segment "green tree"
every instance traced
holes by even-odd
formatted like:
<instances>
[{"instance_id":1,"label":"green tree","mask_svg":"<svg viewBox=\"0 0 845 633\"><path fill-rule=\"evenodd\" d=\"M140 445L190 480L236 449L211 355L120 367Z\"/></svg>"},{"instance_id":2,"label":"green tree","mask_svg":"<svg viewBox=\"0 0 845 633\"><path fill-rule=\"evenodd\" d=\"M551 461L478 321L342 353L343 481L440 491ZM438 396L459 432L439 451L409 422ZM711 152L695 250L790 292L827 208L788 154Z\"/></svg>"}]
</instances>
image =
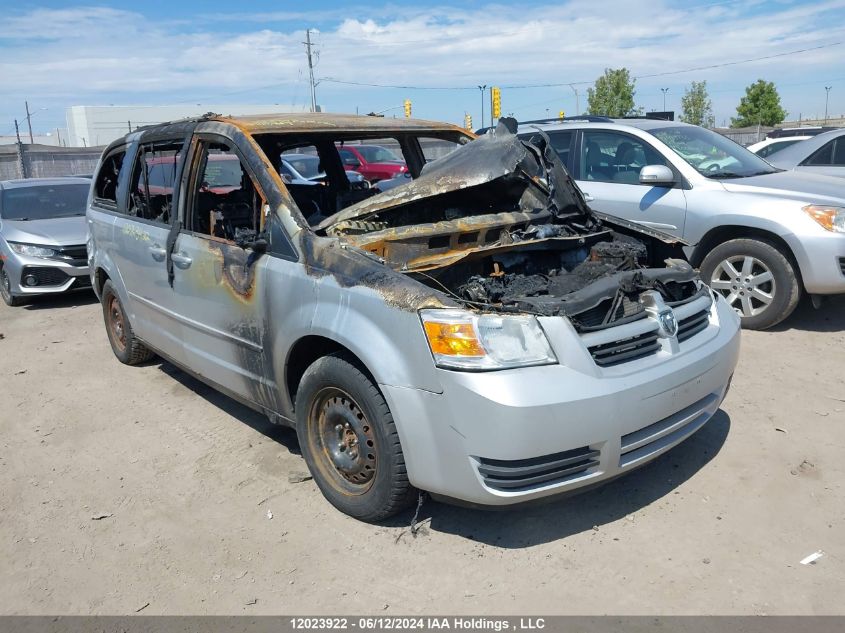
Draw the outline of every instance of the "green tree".
<instances>
[{"instance_id":1,"label":"green tree","mask_svg":"<svg viewBox=\"0 0 845 633\"><path fill-rule=\"evenodd\" d=\"M603 115L613 117L619 117L639 112L634 106L635 80L631 79L628 69L623 68L619 69L605 69L604 74L597 79L593 88L588 88L588 113L592 115Z\"/></svg>"},{"instance_id":2,"label":"green tree","mask_svg":"<svg viewBox=\"0 0 845 633\"><path fill-rule=\"evenodd\" d=\"M697 82L693 81L689 87L685 89L685 93L681 100L682 110L681 121L692 124L705 127L713 127L714 123L714 116L712 110L712 104L707 90L706 81Z\"/></svg>"},{"instance_id":3,"label":"green tree","mask_svg":"<svg viewBox=\"0 0 845 633\"><path fill-rule=\"evenodd\" d=\"M746 88L746 94L742 97L737 109L738 116L731 119L731 127L747 127L757 125L773 126L782 123L788 113L781 107L780 98L774 83L760 79Z\"/></svg>"}]
</instances>

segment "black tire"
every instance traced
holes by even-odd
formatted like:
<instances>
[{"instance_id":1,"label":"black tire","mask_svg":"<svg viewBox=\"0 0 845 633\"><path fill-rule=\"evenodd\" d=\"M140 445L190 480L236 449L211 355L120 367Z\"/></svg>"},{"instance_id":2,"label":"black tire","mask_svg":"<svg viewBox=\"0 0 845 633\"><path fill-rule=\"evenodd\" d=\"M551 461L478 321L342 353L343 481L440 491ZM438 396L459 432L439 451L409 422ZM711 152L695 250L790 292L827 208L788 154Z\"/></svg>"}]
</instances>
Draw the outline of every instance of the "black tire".
<instances>
[{"instance_id":1,"label":"black tire","mask_svg":"<svg viewBox=\"0 0 845 633\"><path fill-rule=\"evenodd\" d=\"M295 402L297 429L301 452L314 479L326 499L340 511L361 521L376 522L396 514L412 504L417 493L408 480L403 453L393 418L379 389L352 359L341 353L317 359L305 372L297 390Z\"/></svg>"},{"instance_id":2,"label":"black tire","mask_svg":"<svg viewBox=\"0 0 845 633\"><path fill-rule=\"evenodd\" d=\"M763 330L770 328L787 318L798 305L801 294L801 286L795 266L787 255L771 242L755 239L734 239L718 245L702 261L700 268L702 280L725 297L740 314L742 327L746 329ZM730 272L731 268L738 274L738 279ZM770 281L754 281L768 278ZM750 275L743 274L750 269Z\"/></svg>"},{"instance_id":3,"label":"black tire","mask_svg":"<svg viewBox=\"0 0 845 633\"><path fill-rule=\"evenodd\" d=\"M26 302L26 298L13 296L11 293L11 284L8 275L1 265L0 268L0 296L7 305L11 307L17 307L22 305Z\"/></svg>"},{"instance_id":4,"label":"black tire","mask_svg":"<svg viewBox=\"0 0 845 633\"><path fill-rule=\"evenodd\" d=\"M120 300L110 280L106 280L101 293L101 301L106 329L110 344L115 355L120 362L129 365L135 365L150 360L155 354L136 338Z\"/></svg>"}]
</instances>

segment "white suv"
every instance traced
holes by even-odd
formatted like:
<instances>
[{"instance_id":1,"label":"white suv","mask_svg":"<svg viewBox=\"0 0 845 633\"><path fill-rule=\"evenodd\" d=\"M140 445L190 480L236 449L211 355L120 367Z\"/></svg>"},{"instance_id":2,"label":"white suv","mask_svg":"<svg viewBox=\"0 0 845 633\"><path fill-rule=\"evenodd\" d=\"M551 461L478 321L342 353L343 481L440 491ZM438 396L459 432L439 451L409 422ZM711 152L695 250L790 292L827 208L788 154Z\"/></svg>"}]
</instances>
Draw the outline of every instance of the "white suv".
<instances>
[{"instance_id":1,"label":"white suv","mask_svg":"<svg viewBox=\"0 0 845 633\"><path fill-rule=\"evenodd\" d=\"M722 295L741 316L744 328L764 329L779 323L795 309L803 290L812 295L815 304L824 295L845 293L845 190L838 178L781 171L736 143L712 131L694 125L651 119L612 119L604 117L578 117L573 119L522 123L517 132L527 138L544 131L594 210L618 216L674 235L686 244L685 251L693 266L700 266L703 279Z\"/></svg>"}]
</instances>

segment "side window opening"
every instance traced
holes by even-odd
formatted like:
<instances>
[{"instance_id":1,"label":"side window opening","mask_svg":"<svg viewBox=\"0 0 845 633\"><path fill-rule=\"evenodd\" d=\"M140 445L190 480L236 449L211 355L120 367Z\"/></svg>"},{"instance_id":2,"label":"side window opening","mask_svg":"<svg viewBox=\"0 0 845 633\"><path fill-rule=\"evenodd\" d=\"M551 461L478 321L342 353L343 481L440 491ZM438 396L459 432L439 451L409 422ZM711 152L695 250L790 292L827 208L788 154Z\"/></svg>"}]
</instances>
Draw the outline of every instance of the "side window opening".
<instances>
[{"instance_id":1,"label":"side window opening","mask_svg":"<svg viewBox=\"0 0 845 633\"><path fill-rule=\"evenodd\" d=\"M94 196L95 200L103 205L116 208L117 204L117 191L120 173L122 168L125 156L125 150L120 150L112 153L105 158L96 179L94 187Z\"/></svg>"},{"instance_id":2,"label":"side window opening","mask_svg":"<svg viewBox=\"0 0 845 633\"><path fill-rule=\"evenodd\" d=\"M176 178L183 159L183 151L184 141L170 141L161 143L145 143L140 146L133 174L130 190L129 215L164 224L170 224L173 211L174 192L177 185Z\"/></svg>"},{"instance_id":3,"label":"side window opening","mask_svg":"<svg viewBox=\"0 0 845 633\"><path fill-rule=\"evenodd\" d=\"M200 160L192 198L191 221L191 230L202 234L237 243L253 240L261 229L261 211L265 202L236 152L225 143L204 142L202 146Z\"/></svg>"},{"instance_id":4,"label":"side window opening","mask_svg":"<svg viewBox=\"0 0 845 633\"><path fill-rule=\"evenodd\" d=\"M645 166L654 164L666 165L665 159L650 146L634 137L613 132L585 131L580 168L580 179L628 184L639 184L639 171Z\"/></svg>"}]
</instances>

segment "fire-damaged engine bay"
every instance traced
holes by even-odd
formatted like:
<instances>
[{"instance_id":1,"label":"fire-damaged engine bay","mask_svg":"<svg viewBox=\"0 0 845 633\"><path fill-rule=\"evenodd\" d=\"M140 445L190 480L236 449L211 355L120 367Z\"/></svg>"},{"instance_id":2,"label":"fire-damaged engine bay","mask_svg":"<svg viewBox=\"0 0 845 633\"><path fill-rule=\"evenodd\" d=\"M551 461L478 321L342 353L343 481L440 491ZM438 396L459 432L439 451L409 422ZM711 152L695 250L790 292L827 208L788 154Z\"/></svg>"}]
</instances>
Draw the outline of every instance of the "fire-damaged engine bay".
<instances>
[{"instance_id":1,"label":"fire-damaged engine bay","mask_svg":"<svg viewBox=\"0 0 845 633\"><path fill-rule=\"evenodd\" d=\"M316 229L375 255L387 265L445 293L469 307L491 311L528 313L542 316L567 315L580 330L594 329L646 316L640 293L656 289L668 305L683 303L708 293L689 264L682 260L677 240L633 223L596 214L587 205L543 133L535 143L519 139L501 122L497 129L427 165L417 179L349 207L325 220Z\"/></svg>"}]
</instances>

